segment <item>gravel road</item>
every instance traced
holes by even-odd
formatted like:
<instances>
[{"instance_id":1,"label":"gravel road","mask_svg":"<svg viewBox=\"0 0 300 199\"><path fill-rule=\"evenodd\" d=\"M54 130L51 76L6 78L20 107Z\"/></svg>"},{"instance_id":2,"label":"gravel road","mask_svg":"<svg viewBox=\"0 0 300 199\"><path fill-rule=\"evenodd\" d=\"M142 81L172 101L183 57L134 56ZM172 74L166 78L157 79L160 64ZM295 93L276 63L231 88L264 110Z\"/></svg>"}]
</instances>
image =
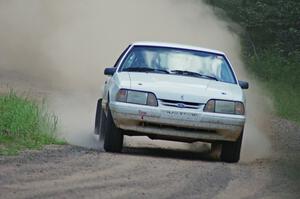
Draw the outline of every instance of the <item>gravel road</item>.
<instances>
[{"instance_id":1,"label":"gravel road","mask_svg":"<svg viewBox=\"0 0 300 199\"><path fill-rule=\"evenodd\" d=\"M27 151L15 157L0 157L0 198L217 198L243 198L247 199L254 198L300 198L300 128L296 125L285 120L273 119L273 132L271 136L273 147L273 153L269 158L246 162L242 161L236 164L229 164L215 161L210 154L203 152L180 151L173 149L161 149L157 147L126 147L122 154L106 153L68 145L64 146L49 146L40 151Z\"/></svg>"}]
</instances>

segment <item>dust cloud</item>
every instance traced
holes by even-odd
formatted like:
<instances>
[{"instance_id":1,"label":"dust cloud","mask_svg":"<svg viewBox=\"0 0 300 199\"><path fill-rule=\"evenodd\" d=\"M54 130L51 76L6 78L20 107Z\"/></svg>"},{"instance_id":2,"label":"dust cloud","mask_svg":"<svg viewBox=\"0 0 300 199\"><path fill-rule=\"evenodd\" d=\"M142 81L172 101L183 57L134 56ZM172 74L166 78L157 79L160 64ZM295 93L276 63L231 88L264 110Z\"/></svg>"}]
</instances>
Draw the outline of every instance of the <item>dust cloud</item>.
<instances>
[{"instance_id":1,"label":"dust cloud","mask_svg":"<svg viewBox=\"0 0 300 199\"><path fill-rule=\"evenodd\" d=\"M250 82L251 89L246 92L248 96L248 118L242 152L242 159L249 160L264 157L270 152L270 144L265 134L268 109L261 94L259 86L247 76L240 58L240 44L238 35L229 30L227 23L217 18L211 8L198 0L188 0L184 1L172 0L154 0L150 1L142 0L129 0L125 1L109 0L25 0L0 0L0 80L2 85L6 84L19 89L29 89L47 97L51 108L61 119L61 136L71 143L88 147L98 148L98 141L92 133L96 101L101 94L102 84L104 80L103 69L114 64L115 60L126 46L133 41L159 41L181 43L216 49L226 52L240 78Z\"/></svg>"}]
</instances>

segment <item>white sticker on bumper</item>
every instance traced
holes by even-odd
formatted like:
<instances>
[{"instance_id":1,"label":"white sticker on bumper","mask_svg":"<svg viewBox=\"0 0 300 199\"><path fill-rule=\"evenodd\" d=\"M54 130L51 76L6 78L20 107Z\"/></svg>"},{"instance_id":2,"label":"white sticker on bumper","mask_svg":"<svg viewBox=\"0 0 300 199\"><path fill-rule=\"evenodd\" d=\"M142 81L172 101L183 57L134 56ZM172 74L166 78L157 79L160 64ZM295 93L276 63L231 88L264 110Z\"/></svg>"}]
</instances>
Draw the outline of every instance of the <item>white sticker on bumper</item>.
<instances>
[{"instance_id":1,"label":"white sticker on bumper","mask_svg":"<svg viewBox=\"0 0 300 199\"><path fill-rule=\"evenodd\" d=\"M191 113L183 112L173 111L163 110L162 113L162 117L164 118L180 120L186 120L195 121L199 121L200 119L200 115L195 113Z\"/></svg>"}]
</instances>

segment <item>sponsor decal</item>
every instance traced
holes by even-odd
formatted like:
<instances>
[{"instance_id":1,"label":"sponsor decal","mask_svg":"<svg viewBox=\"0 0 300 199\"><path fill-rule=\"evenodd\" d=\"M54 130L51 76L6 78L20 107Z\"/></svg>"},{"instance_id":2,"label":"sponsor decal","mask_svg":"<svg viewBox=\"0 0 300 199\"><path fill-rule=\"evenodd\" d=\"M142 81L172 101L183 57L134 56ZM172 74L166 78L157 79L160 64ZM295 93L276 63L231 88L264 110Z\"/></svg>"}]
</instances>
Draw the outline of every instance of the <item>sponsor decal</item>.
<instances>
[{"instance_id":1,"label":"sponsor decal","mask_svg":"<svg viewBox=\"0 0 300 199\"><path fill-rule=\"evenodd\" d=\"M144 119L144 116L148 115L146 114L148 113L140 110L139 109L139 114L142 120Z\"/></svg>"}]
</instances>

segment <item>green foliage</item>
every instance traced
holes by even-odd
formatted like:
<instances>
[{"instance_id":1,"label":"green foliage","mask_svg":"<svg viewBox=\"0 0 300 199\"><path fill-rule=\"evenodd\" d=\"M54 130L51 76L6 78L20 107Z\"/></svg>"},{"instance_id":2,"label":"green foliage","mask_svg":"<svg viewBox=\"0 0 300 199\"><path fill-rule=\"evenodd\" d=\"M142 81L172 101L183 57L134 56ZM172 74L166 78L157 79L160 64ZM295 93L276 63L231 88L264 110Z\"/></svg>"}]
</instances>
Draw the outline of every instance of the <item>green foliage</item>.
<instances>
[{"instance_id":1,"label":"green foliage","mask_svg":"<svg viewBox=\"0 0 300 199\"><path fill-rule=\"evenodd\" d=\"M276 108L278 114L286 118L300 122L300 58L300 1L292 0L278 0L274 1L268 0L206 0L207 3L220 8L225 11L226 15L234 21L240 24L244 30L242 34L243 54L248 70L252 72L257 77L272 91Z\"/></svg>"},{"instance_id":2,"label":"green foliage","mask_svg":"<svg viewBox=\"0 0 300 199\"><path fill-rule=\"evenodd\" d=\"M8 155L17 154L20 150L25 149L31 149L40 148L44 145L49 144L61 144L64 143L60 141L55 137L55 133L57 125L57 116L47 113L44 106L40 106L36 103L25 98L17 96L12 90L8 95L0 96L0 155Z\"/></svg>"},{"instance_id":3,"label":"green foliage","mask_svg":"<svg viewBox=\"0 0 300 199\"><path fill-rule=\"evenodd\" d=\"M259 54L260 58L259 60L253 56L247 59L247 64L257 77L263 81L263 82L273 95L274 100L274 104L278 114L283 117L295 121L300 122L300 78L299 62L298 57L294 56L295 57L290 56L289 58L281 57L278 53L270 51L270 50Z\"/></svg>"},{"instance_id":4,"label":"green foliage","mask_svg":"<svg viewBox=\"0 0 300 199\"><path fill-rule=\"evenodd\" d=\"M300 45L300 1L294 0L278 0L274 1L270 0L206 0L207 2L224 10L229 17L240 24L252 38L258 50L267 50L271 48L287 56L295 53L299 53Z\"/></svg>"}]
</instances>

